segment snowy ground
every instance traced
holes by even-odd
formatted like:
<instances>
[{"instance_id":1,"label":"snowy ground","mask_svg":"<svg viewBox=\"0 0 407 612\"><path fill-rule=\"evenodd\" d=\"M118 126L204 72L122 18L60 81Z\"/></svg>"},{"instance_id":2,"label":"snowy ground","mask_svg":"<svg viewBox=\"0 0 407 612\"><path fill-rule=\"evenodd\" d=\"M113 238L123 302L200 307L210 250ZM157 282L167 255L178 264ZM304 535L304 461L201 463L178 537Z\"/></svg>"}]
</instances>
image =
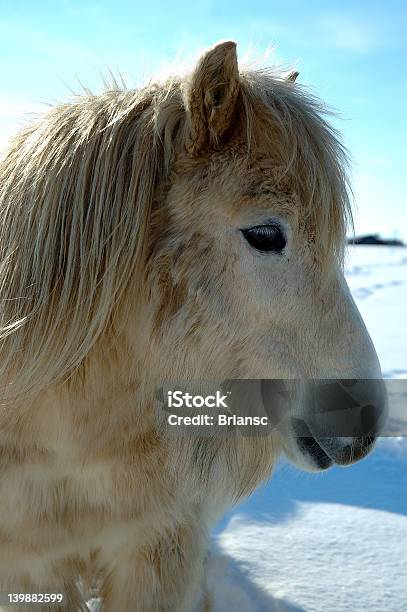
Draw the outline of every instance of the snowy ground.
<instances>
[{"instance_id":1,"label":"snowy ground","mask_svg":"<svg viewBox=\"0 0 407 612\"><path fill-rule=\"evenodd\" d=\"M369 610L373 612L401 612L407 610L407 438L382 438L370 457L349 468L335 468L317 475L302 472L284 463L279 465L272 480L224 518L213 533L214 555L209 569L211 585L215 593L216 612L236 609L240 612L295 611L336 612ZM347 278L353 294L375 344L385 377L407 378L407 248L359 247L348 248Z\"/></svg>"},{"instance_id":2,"label":"snowy ground","mask_svg":"<svg viewBox=\"0 0 407 612\"><path fill-rule=\"evenodd\" d=\"M347 280L355 299L373 340L380 359L383 373L386 378L407 378L407 248L395 247L358 246L349 248L347 259Z\"/></svg>"}]
</instances>

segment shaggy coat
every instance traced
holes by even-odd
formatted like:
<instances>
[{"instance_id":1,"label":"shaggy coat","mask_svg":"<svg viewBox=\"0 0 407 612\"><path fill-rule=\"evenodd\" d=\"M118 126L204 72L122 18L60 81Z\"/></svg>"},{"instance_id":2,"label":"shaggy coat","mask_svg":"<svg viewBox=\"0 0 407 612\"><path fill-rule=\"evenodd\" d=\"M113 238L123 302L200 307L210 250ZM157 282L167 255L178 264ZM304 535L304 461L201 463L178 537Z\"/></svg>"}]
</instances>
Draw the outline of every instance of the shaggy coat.
<instances>
[{"instance_id":1,"label":"shaggy coat","mask_svg":"<svg viewBox=\"0 0 407 612\"><path fill-rule=\"evenodd\" d=\"M344 284L341 267L346 219L349 213L345 152L336 134L323 117L327 110L289 76L273 71L238 71L235 42L224 42L205 53L191 74L130 92L115 86L97 96L89 93L57 107L15 137L0 164L0 591L66 591L69 610L85 610L90 587L101 599L104 611L189 612L211 608L203 574L209 528L226 508L251 492L271 471L285 444L280 433L262 437L196 438L168 437L158 424L156 391L164 380L208 380L228 378L289 378L362 374L378 367L371 343ZM271 218L284 229L287 246L280 254L257 254L246 242L241 230Z\"/></svg>"}]
</instances>

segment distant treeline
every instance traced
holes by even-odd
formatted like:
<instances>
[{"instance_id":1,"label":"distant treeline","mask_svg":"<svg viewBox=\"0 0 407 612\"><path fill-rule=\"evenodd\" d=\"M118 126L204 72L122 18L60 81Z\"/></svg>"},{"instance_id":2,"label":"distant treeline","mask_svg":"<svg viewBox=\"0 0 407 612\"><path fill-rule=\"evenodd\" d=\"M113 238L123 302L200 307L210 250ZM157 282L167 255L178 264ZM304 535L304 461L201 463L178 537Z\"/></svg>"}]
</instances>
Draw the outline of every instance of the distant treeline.
<instances>
[{"instance_id":1,"label":"distant treeline","mask_svg":"<svg viewBox=\"0 0 407 612\"><path fill-rule=\"evenodd\" d=\"M401 240L397 239L391 239L383 238L378 234L373 234L371 235L365 235L361 236L351 237L347 239L347 243L351 245L375 245L398 246L407 246Z\"/></svg>"}]
</instances>

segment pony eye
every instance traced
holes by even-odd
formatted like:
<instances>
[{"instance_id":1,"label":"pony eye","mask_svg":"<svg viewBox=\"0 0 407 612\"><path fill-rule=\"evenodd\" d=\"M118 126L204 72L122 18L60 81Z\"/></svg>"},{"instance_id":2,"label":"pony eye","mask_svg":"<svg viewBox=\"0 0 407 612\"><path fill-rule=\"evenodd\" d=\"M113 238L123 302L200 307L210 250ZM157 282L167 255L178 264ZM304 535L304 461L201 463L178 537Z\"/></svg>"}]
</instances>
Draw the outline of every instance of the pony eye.
<instances>
[{"instance_id":1,"label":"pony eye","mask_svg":"<svg viewBox=\"0 0 407 612\"><path fill-rule=\"evenodd\" d=\"M281 253L286 244L286 239L280 227L274 224L266 225L257 226L243 230L241 230L246 240L252 247L261 252L268 252Z\"/></svg>"}]
</instances>

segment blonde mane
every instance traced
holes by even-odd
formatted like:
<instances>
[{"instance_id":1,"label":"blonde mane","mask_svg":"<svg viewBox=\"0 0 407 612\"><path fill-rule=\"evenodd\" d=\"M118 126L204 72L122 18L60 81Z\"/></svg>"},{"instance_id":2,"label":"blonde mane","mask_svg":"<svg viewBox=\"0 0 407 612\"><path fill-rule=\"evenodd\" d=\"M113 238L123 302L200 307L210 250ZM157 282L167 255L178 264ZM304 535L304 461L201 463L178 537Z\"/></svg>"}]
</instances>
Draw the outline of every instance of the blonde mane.
<instances>
[{"instance_id":1,"label":"blonde mane","mask_svg":"<svg viewBox=\"0 0 407 612\"><path fill-rule=\"evenodd\" d=\"M97 96L88 94L53 109L37 122L17 135L0 164L0 289L1 396L3 401L37 391L65 378L81 363L108 326L116 304L131 280L142 277L145 244L158 187L169 179L174 156L184 151L189 128L189 117L185 93L188 89L188 79L172 78L164 83L151 85L139 91L124 91L114 87ZM335 132L323 118L327 110L302 88L288 81L278 71L245 71L241 75L241 105L247 149L253 151L265 137L264 124L270 125L270 145L286 172L294 177L306 218L318 241L323 258L330 253L340 256L343 246L346 219L349 213L346 154Z\"/></svg>"}]
</instances>

